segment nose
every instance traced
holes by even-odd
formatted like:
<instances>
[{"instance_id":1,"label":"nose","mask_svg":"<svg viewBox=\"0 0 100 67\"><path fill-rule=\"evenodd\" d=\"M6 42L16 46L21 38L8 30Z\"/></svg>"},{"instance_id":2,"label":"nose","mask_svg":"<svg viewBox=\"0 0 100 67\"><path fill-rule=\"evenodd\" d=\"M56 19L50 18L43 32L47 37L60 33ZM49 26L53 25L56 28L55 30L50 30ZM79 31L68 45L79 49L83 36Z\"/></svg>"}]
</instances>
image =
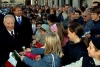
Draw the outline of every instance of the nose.
<instances>
[{"instance_id":1,"label":"nose","mask_svg":"<svg viewBox=\"0 0 100 67\"><path fill-rule=\"evenodd\" d=\"M13 24L9 24L9 27L15 26Z\"/></svg>"},{"instance_id":2,"label":"nose","mask_svg":"<svg viewBox=\"0 0 100 67\"><path fill-rule=\"evenodd\" d=\"M12 27L12 24L9 24L9 27Z\"/></svg>"}]
</instances>

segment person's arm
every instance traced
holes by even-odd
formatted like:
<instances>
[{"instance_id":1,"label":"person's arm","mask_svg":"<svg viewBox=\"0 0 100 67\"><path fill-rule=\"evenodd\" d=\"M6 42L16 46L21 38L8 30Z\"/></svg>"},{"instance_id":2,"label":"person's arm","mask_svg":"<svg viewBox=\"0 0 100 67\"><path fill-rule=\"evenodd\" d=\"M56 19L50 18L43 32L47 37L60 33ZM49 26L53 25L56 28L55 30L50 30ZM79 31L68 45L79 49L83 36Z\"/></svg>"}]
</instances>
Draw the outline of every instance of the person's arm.
<instances>
[{"instance_id":1,"label":"person's arm","mask_svg":"<svg viewBox=\"0 0 100 67\"><path fill-rule=\"evenodd\" d=\"M82 58L81 56L80 60L79 60L74 63L72 63L68 65L62 66L63 67L82 67L83 56Z\"/></svg>"},{"instance_id":2,"label":"person's arm","mask_svg":"<svg viewBox=\"0 0 100 67\"><path fill-rule=\"evenodd\" d=\"M43 57L43 59L36 61L37 60L33 60L27 57L25 57L21 60L24 62L28 65L32 67L42 67L47 66L52 63L52 58L51 60L52 56L50 55Z\"/></svg>"},{"instance_id":3,"label":"person's arm","mask_svg":"<svg viewBox=\"0 0 100 67\"><path fill-rule=\"evenodd\" d=\"M45 50L44 48L32 48L31 52L34 54L44 54Z\"/></svg>"}]
</instances>

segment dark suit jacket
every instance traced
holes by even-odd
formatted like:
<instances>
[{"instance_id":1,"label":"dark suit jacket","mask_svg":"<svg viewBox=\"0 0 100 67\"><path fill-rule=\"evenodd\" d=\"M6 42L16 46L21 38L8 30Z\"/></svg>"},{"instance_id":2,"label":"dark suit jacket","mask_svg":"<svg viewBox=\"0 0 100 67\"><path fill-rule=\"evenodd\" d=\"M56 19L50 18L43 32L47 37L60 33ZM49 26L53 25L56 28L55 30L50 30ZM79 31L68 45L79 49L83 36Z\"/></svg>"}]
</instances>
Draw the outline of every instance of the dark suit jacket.
<instances>
[{"instance_id":1,"label":"dark suit jacket","mask_svg":"<svg viewBox=\"0 0 100 67\"><path fill-rule=\"evenodd\" d=\"M4 15L2 14L0 14L0 32L4 27L3 21Z\"/></svg>"},{"instance_id":2,"label":"dark suit jacket","mask_svg":"<svg viewBox=\"0 0 100 67\"><path fill-rule=\"evenodd\" d=\"M16 29L14 29L15 36L14 40L13 38L7 30L6 28L5 28L1 30L0 33L0 64L1 62L5 63L9 57L9 53L14 51L14 49L18 50L18 43L17 45L18 41L18 33Z\"/></svg>"},{"instance_id":3,"label":"dark suit jacket","mask_svg":"<svg viewBox=\"0 0 100 67\"><path fill-rule=\"evenodd\" d=\"M30 47L31 40L32 36L32 30L30 20L27 18L22 16L22 20L21 25L18 23L16 17L14 15L15 19L15 27L16 25L19 29L18 28L19 38L20 44L21 46Z\"/></svg>"}]
</instances>

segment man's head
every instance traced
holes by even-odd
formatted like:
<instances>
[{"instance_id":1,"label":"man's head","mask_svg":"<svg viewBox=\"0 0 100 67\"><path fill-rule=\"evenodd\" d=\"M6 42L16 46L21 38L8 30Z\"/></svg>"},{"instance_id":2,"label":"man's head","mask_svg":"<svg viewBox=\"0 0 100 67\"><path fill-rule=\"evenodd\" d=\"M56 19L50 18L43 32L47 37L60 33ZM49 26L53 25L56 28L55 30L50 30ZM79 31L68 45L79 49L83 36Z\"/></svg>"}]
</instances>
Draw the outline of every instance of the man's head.
<instances>
[{"instance_id":1,"label":"man's head","mask_svg":"<svg viewBox=\"0 0 100 67\"><path fill-rule=\"evenodd\" d=\"M91 9L91 16L92 20L97 21L100 19L100 7L98 6L97 6Z\"/></svg>"},{"instance_id":2,"label":"man's head","mask_svg":"<svg viewBox=\"0 0 100 67\"><path fill-rule=\"evenodd\" d=\"M63 9L61 8L60 9L59 7L58 12L60 15L63 11Z\"/></svg>"},{"instance_id":3,"label":"man's head","mask_svg":"<svg viewBox=\"0 0 100 67\"><path fill-rule=\"evenodd\" d=\"M47 23L51 26L53 23L58 22L59 22L58 18L54 15L52 14L48 16L47 19Z\"/></svg>"},{"instance_id":4,"label":"man's head","mask_svg":"<svg viewBox=\"0 0 100 67\"><path fill-rule=\"evenodd\" d=\"M81 16L81 12L79 10L75 10L75 11L74 15L75 13L75 19L77 19Z\"/></svg>"},{"instance_id":5,"label":"man's head","mask_svg":"<svg viewBox=\"0 0 100 67\"><path fill-rule=\"evenodd\" d=\"M71 17L73 15L74 11L72 7L70 7L69 9L68 7L68 12L67 13L68 17Z\"/></svg>"},{"instance_id":6,"label":"man's head","mask_svg":"<svg viewBox=\"0 0 100 67\"><path fill-rule=\"evenodd\" d=\"M16 16L20 17L22 14L22 7L20 5L16 5L15 7L14 5L13 11Z\"/></svg>"},{"instance_id":7,"label":"man's head","mask_svg":"<svg viewBox=\"0 0 100 67\"><path fill-rule=\"evenodd\" d=\"M14 28L15 19L14 18L12 15L7 15L4 17L4 21L3 22L7 30L12 31Z\"/></svg>"},{"instance_id":8,"label":"man's head","mask_svg":"<svg viewBox=\"0 0 100 67\"><path fill-rule=\"evenodd\" d=\"M83 18L85 22L89 21L91 17L91 15L90 11L85 11L83 14Z\"/></svg>"},{"instance_id":9,"label":"man's head","mask_svg":"<svg viewBox=\"0 0 100 67\"><path fill-rule=\"evenodd\" d=\"M92 5L93 6L91 7L100 6L100 3L98 1L94 1Z\"/></svg>"},{"instance_id":10,"label":"man's head","mask_svg":"<svg viewBox=\"0 0 100 67\"><path fill-rule=\"evenodd\" d=\"M69 5L70 4L66 4L64 8L66 10L64 11L68 11Z\"/></svg>"}]
</instances>

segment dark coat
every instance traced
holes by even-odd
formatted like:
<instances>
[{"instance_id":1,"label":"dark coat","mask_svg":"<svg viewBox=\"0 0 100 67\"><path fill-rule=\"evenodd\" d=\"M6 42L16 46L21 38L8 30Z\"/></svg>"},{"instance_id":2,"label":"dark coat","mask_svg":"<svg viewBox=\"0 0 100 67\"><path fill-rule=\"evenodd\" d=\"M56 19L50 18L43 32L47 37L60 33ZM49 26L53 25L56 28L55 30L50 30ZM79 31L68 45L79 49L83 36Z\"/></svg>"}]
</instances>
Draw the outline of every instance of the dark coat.
<instances>
[{"instance_id":1,"label":"dark coat","mask_svg":"<svg viewBox=\"0 0 100 67\"><path fill-rule=\"evenodd\" d=\"M9 53L14 51L15 48L17 51L18 47L18 43L17 45L18 41L18 33L16 29L14 29L15 36L14 40L13 38L7 30L6 28L5 28L1 30L0 33L0 63L3 62L4 63L8 60L9 56Z\"/></svg>"},{"instance_id":2,"label":"dark coat","mask_svg":"<svg viewBox=\"0 0 100 67\"><path fill-rule=\"evenodd\" d=\"M87 57L87 48L84 42L82 41L78 43L74 44L75 43L71 43L69 42L71 41L67 42L65 46L63 48L64 57L62 58L63 60L62 64L64 65L71 64L69 63L75 62L81 58L81 57L86 55Z\"/></svg>"},{"instance_id":3,"label":"dark coat","mask_svg":"<svg viewBox=\"0 0 100 67\"><path fill-rule=\"evenodd\" d=\"M82 67L100 67L100 65L96 66L94 61L93 58L86 56L88 57L83 57Z\"/></svg>"},{"instance_id":4,"label":"dark coat","mask_svg":"<svg viewBox=\"0 0 100 67\"><path fill-rule=\"evenodd\" d=\"M32 35L33 32L32 31L30 20L27 18L22 16L22 19L21 26L17 21L16 17L15 20L15 26L19 28L18 30L19 36L19 43L21 46L30 47L30 46ZM15 16L14 15L14 17L15 17Z\"/></svg>"}]
</instances>

